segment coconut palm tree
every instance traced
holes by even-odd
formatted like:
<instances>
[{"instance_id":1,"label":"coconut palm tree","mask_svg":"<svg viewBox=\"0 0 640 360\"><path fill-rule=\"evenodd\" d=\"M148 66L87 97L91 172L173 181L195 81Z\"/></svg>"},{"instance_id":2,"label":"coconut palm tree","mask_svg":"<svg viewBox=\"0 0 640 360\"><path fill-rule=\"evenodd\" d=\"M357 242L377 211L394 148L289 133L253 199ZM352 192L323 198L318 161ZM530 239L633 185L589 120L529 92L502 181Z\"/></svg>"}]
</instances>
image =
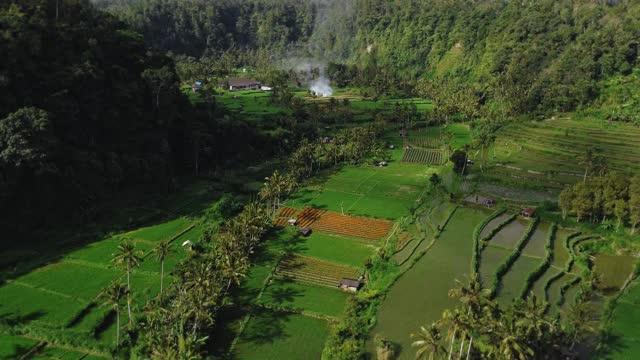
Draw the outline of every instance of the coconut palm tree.
<instances>
[{"instance_id":1,"label":"coconut palm tree","mask_svg":"<svg viewBox=\"0 0 640 360\"><path fill-rule=\"evenodd\" d=\"M412 343L412 347L416 347L416 359L425 358L428 353L428 358L432 360L447 352L441 344L442 336L440 331L436 324L432 324L428 329L423 326L421 326L417 334L411 334L411 337L417 339Z\"/></svg>"},{"instance_id":2,"label":"coconut palm tree","mask_svg":"<svg viewBox=\"0 0 640 360\"><path fill-rule=\"evenodd\" d=\"M140 251L135 250L135 245L129 240L125 238L118 247L117 252L113 255L114 257L112 261L118 266L125 268L127 276L127 302L129 321L130 326L132 322L131 307L131 295L130 276L133 268L140 266L142 259L140 256Z\"/></svg>"},{"instance_id":3,"label":"coconut palm tree","mask_svg":"<svg viewBox=\"0 0 640 360\"><path fill-rule=\"evenodd\" d=\"M172 250L168 241L159 241L156 245L152 251L156 258L161 264L160 292L161 295L163 291L164 266L164 262L167 257L171 254L173 250Z\"/></svg>"},{"instance_id":4,"label":"coconut palm tree","mask_svg":"<svg viewBox=\"0 0 640 360\"><path fill-rule=\"evenodd\" d=\"M120 307L121 303L127 292L126 288L121 284L117 282L113 282L100 293L99 298L103 300L103 306L107 306L111 307L116 314L116 342L115 346L117 350L119 344L120 328Z\"/></svg>"}]
</instances>

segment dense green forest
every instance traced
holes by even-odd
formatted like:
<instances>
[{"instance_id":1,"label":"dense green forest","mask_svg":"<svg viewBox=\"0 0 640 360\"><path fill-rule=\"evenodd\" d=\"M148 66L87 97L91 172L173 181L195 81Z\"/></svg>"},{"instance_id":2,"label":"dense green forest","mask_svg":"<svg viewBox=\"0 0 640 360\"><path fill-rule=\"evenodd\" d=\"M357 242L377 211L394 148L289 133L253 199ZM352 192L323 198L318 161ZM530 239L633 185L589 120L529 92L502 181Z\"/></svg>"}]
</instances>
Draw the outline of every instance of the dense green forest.
<instances>
[{"instance_id":1,"label":"dense green forest","mask_svg":"<svg viewBox=\"0 0 640 360\"><path fill-rule=\"evenodd\" d=\"M420 80L437 83L452 82L473 90L473 101L510 113L566 111L588 106L600 96L604 80L617 75L628 76L637 65L640 9L637 3L625 1L551 1L507 2L458 0L452 1L380 0L326 1L195 1L189 2L149 0L104 0L97 3L118 15L144 35L151 45L179 54L216 56L228 50L268 48L274 60L287 58L293 53L337 61L350 66L334 73L334 79L342 84L367 82L383 94L398 90L412 91ZM436 96L433 87L422 95Z\"/></svg>"},{"instance_id":2,"label":"dense green forest","mask_svg":"<svg viewBox=\"0 0 640 360\"><path fill-rule=\"evenodd\" d=\"M31 0L10 2L0 7L0 51L3 55L0 70L0 197L4 226L16 231L51 226L57 223L86 223L100 218L100 204L112 195L136 187L151 192L169 192L174 190L178 176L215 170L216 166L254 152L253 146L270 148L268 141L254 141L255 131L242 122L234 121L213 104L192 106L178 89L179 81L173 60L148 48L143 38L113 16L96 9L86 1L58 2ZM238 146L234 138L246 138L251 146Z\"/></svg>"}]
</instances>

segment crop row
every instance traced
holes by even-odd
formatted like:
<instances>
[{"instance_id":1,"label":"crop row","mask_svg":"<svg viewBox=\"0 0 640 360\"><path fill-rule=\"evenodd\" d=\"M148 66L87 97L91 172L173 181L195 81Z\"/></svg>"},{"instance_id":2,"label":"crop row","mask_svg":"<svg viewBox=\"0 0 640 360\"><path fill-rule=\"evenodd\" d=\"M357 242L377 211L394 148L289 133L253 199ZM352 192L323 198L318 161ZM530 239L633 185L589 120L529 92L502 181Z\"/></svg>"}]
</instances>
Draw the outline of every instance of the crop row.
<instances>
[{"instance_id":1,"label":"crop row","mask_svg":"<svg viewBox=\"0 0 640 360\"><path fill-rule=\"evenodd\" d=\"M285 218L291 218L293 217L298 213L298 209L290 207L282 207L279 211L278 213L278 217Z\"/></svg>"},{"instance_id":2,"label":"crop row","mask_svg":"<svg viewBox=\"0 0 640 360\"><path fill-rule=\"evenodd\" d=\"M405 150L403 156L402 160L403 162L423 164L442 165L444 157L442 151L434 150L430 150L410 148Z\"/></svg>"},{"instance_id":3,"label":"crop row","mask_svg":"<svg viewBox=\"0 0 640 360\"><path fill-rule=\"evenodd\" d=\"M511 268L515 262L520 256L523 249L526 245L528 241L536 227L539 221L539 218L534 218L529 225L525 231L523 235L516 245L516 246L512 253L499 265L494 274L494 276L491 291L490 298L494 298L497 292L500 282L502 278Z\"/></svg>"},{"instance_id":4,"label":"crop row","mask_svg":"<svg viewBox=\"0 0 640 360\"><path fill-rule=\"evenodd\" d=\"M308 227L318 220L324 215L326 211L324 210L312 208L305 208L302 212L298 214L296 218L298 226L303 227Z\"/></svg>"},{"instance_id":5,"label":"crop row","mask_svg":"<svg viewBox=\"0 0 640 360\"><path fill-rule=\"evenodd\" d=\"M545 257L540 265L531 272L529 274L526 279L521 291L520 298L525 299L534 283L548 270L552 262L553 258L553 242L557 226L554 222L549 229L547 236L545 247Z\"/></svg>"},{"instance_id":6,"label":"crop row","mask_svg":"<svg viewBox=\"0 0 640 360\"><path fill-rule=\"evenodd\" d=\"M431 149L437 149L443 147L444 143L441 139L426 137L410 137L405 140L405 145L408 145L412 147Z\"/></svg>"},{"instance_id":7,"label":"crop row","mask_svg":"<svg viewBox=\"0 0 640 360\"><path fill-rule=\"evenodd\" d=\"M313 283L333 287L337 287L342 278L358 278L360 274L358 270L348 267L309 257L296 255L285 258L279 265L276 271L276 275L291 278L302 282Z\"/></svg>"},{"instance_id":8,"label":"crop row","mask_svg":"<svg viewBox=\"0 0 640 360\"><path fill-rule=\"evenodd\" d=\"M326 212L321 218L312 225L313 230L314 229L350 236L373 240L377 240L387 235L393 224L392 222L385 220L349 216L340 214L333 212Z\"/></svg>"}]
</instances>

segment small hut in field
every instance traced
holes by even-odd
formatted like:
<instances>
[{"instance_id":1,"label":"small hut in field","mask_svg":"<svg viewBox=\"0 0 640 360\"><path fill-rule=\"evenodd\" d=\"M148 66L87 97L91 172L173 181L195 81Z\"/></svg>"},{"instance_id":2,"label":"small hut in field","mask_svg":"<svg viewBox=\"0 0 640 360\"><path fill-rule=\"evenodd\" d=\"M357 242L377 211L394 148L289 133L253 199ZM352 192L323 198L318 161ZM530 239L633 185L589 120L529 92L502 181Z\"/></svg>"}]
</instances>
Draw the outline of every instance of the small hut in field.
<instances>
[{"instance_id":1,"label":"small hut in field","mask_svg":"<svg viewBox=\"0 0 640 360\"><path fill-rule=\"evenodd\" d=\"M535 208L524 208L520 213L520 215L527 218L532 218L535 213Z\"/></svg>"},{"instance_id":2,"label":"small hut in field","mask_svg":"<svg viewBox=\"0 0 640 360\"><path fill-rule=\"evenodd\" d=\"M359 280L346 278L342 278L340 282L339 287L344 291L356 292L361 288L362 284Z\"/></svg>"}]
</instances>

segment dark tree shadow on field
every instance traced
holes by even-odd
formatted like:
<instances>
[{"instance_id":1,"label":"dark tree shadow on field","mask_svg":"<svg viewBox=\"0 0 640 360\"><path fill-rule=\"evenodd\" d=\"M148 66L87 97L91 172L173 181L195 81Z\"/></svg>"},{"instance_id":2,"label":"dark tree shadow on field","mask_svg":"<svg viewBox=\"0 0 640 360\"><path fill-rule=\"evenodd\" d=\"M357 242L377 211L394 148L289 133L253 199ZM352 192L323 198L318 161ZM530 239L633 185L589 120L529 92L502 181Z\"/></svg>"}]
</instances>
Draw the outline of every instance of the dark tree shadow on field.
<instances>
[{"instance_id":1,"label":"dark tree shadow on field","mask_svg":"<svg viewBox=\"0 0 640 360\"><path fill-rule=\"evenodd\" d=\"M600 347L597 352L599 358L604 359L611 359L613 355L623 353L628 347L623 340L623 336L619 334L614 333L612 329L605 329L601 334L601 338ZM579 348L578 351L582 354L586 355L591 354L593 355L593 348L587 347L589 348Z\"/></svg>"},{"instance_id":2,"label":"dark tree shadow on field","mask_svg":"<svg viewBox=\"0 0 640 360\"><path fill-rule=\"evenodd\" d=\"M47 313L40 311L35 311L25 315L0 314L0 323L11 327L28 324L30 322L42 318Z\"/></svg>"},{"instance_id":3,"label":"dark tree shadow on field","mask_svg":"<svg viewBox=\"0 0 640 360\"><path fill-rule=\"evenodd\" d=\"M270 344L282 339L289 337L284 331L285 323L290 321L291 314L289 314L275 310L257 307L252 312L252 317L249 324L245 329L242 336L244 342L249 342L257 344Z\"/></svg>"},{"instance_id":4,"label":"dark tree shadow on field","mask_svg":"<svg viewBox=\"0 0 640 360\"><path fill-rule=\"evenodd\" d=\"M213 356L214 359L224 359L229 360L236 357L227 353L233 341L237 335L238 325L242 320L246 314L246 309L236 306L224 306L218 313L218 317L216 320L215 327L207 341L206 348L208 354Z\"/></svg>"},{"instance_id":5,"label":"dark tree shadow on field","mask_svg":"<svg viewBox=\"0 0 640 360\"><path fill-rule=\"evenodd\" d=\"M286 285L294 283L293 279L285 277L286 278L282 278L273 280L273 284L269 286L275 286L271 290L267 289L267 290L270 295L271 300L274 305L282 307L286 307L286 303L291 303L297 298L303 296L303 291L292 288Z\"/></svg>"}]
</instances>

